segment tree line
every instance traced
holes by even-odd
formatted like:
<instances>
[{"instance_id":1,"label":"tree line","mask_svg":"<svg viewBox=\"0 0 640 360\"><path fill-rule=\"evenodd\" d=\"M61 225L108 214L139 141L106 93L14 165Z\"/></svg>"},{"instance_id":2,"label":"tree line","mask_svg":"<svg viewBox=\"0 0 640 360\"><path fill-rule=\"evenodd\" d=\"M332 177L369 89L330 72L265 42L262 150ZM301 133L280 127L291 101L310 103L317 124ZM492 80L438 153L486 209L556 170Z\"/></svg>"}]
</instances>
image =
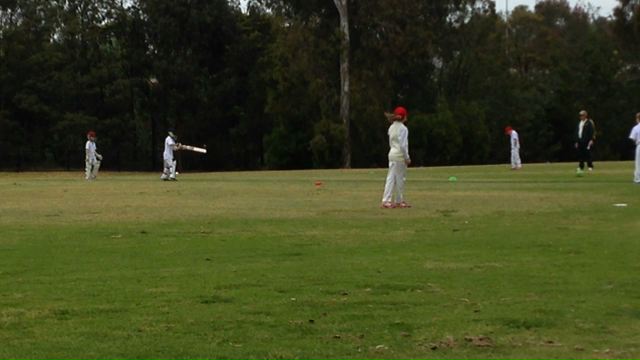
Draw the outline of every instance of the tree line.
<instances>
[{"instance_id":1,"label":"tree line","mask_svg":"<svg viewBox=\"0 0 640 360\"><path fill-rule=\"evenodd\" d=\"M531 9L521 5L508 14L497 11L495 2L484 0L253 0L241 4L236 0L1 0L0 5L0 169L82 168L86 131L96 130L104 168L116 170L159 170L162 148L167 129L173 126L183 142L208 148L208 155L180 154L184 169L213 170L324 168L345 166L386 167L388 146L383 112L401 104L409 110L410 149L415 166L508 162L508 145L502 129L509 124L520 132L524 162L563 161L575 159L573 144L579 110L587 109L597 125L596 159L615 160L632 158L631 145L625 139L640 105L640 6L636 0L620 0L612 15L604 17L594 8L570 5L566 0L544 0ZM347 109L341 101L345 84L340 72L346 54L349 66ZM348 13L348 25L340 18L340 3Z\"/></svg>"}]
</instances>

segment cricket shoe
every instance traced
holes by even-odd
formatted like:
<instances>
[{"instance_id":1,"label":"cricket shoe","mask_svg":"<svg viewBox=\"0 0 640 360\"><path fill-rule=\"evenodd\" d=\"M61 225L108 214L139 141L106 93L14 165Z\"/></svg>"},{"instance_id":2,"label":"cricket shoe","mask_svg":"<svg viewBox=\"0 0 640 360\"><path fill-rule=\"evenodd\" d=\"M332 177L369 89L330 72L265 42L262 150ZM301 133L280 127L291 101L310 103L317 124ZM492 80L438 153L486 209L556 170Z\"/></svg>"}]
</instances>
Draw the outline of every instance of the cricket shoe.
<instances>
[{"instance_id":1,"label":"cricket shoe","mask_svg":"<svg viewBox=\"0 0 640 360\"><path fill-rule=\"evenodd\" d=\"M395 205L393 203L389 202L383 202L380 207L383 208L395 208Z\"/></svg>"},{"instance_id":2,"label":"cricket shoe","mask_svg":"<svg viewBox=\"0 0 640 360\"><path fill-rule=\"evenodd\" d=\"M405 202L400 202L402 203L398 203L394 206L397 208L411 208L411 205L410 205Z\"/></svg>"}]
</instances>

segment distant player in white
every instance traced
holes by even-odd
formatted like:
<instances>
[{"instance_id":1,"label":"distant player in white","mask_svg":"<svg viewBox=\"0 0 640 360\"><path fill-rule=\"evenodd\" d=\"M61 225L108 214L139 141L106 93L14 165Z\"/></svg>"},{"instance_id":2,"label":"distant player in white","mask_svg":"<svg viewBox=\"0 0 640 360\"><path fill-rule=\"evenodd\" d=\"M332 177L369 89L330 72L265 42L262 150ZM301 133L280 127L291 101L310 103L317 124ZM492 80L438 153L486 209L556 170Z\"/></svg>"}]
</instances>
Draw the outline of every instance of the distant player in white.
<instances>
[{"instance_id":1,"label":"distant player in white","mask_svg":"<svg viewBox=\"0 0 640 360\"><path fill-rule=\"evenodd\" d=\"M170 180L174 181L178 179L176 179L176 170L177 162L174 157L174 151L179 150L181 144L176 142L177 138L173 130L169 130L168 135L165 140L164 150L163 155L163 173L161 179L165 181Z\"/></svg>"},{"instance_id":2,"label":"distant player in white","mask_svg":"<svg viewBox=\"0 0 640 360\"><path fill-rule=\"evenodd\" d=\"M85 145L85 176L86 180L91 180L96 179L101 164L102 156L97 151L96 142L96 135L95 131L89 131L87 134L87 141Z\"/></svg>"},{"instance_id":3,"label":"distant player in white","mask_svg":"<svg viewBox=\"0 0 640 360\"><path fill-rule=\"evenodd\" d=\"M518 133L510 126L505 127L505 134L510 136L511 152L511 170L517 170L522 168L521 160L519 152L520 150L520 145Z\"/></svg>"},{"instance_id":4,"label":"distant player in white","mask_svg":"<svg viewBox=\"0 0 640 360\"><path fill-rule=\"evenodd\" d=\"M411 161L409 154L408 133L408 129L404 124L407 120L407 112L405 108L401 107L397 107L392 114L385 113L388 120L392 123L388 130L390 150L388 154L389 168L382 200L381 208L405 208L410 207L404 200L403 193L407 168ZM394 192L395 194L395 204L394 201Z\"/></svg>"},{"instance_id":5,"label":"distant player in white","mask_svg":"<svg viewBox=\"0 0 640 360\"><path fill-rule=\"evenodd\" d=\"M629 138L634 142L636 146L635 157L635 164L634 181L636 184L640 184L640 113L636 113L636 120L637 124L632 129Z\"/></svg>"}]
</instances>

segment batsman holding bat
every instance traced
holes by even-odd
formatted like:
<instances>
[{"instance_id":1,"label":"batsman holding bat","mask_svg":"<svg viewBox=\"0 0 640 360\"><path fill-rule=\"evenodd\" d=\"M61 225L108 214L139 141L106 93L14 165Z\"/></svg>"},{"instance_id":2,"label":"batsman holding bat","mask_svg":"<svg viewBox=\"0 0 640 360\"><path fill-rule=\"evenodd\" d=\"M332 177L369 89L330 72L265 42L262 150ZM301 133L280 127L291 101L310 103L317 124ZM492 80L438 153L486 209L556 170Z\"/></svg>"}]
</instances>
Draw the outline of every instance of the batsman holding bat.
<instances>
[{"instance_id":1,"label":"batsman holding bat","mask_svg":"<svg viewBox=\"0 0 640 360\"><path fill-rule=\"evenodd\" d=\"M163 162L164 166L163 173L161 177L162 181L176 181L176 170L177 162L174 157L174 151L180 150L181 144L176 142L177 141L177 137L172 129L170 129L166 138L165 141L163 156Z\"/></svg>"},{"instance_id":2,"label":"batsman holding bat","mask_svg":"<svg viewBox=\"0 0 640 360\"><path fill-rule=\"evenodd\" d=\"M207 153L207 149L190 145L185 145L177 142L177 137L172 129L170 129L166 138L165 143L163 157L164 169L161 178L164 181L176 181L176 170L177 162L174 157L174 151L183 150L191 151L203 154Z\"/></svg>"}]
</instances>

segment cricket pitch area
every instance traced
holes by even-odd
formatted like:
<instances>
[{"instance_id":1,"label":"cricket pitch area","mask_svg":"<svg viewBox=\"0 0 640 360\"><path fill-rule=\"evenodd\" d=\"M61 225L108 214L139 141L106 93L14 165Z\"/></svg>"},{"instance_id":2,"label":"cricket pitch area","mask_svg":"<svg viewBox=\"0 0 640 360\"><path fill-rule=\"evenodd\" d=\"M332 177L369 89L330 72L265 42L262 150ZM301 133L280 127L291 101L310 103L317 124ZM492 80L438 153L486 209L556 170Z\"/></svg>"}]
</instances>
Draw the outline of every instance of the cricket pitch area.
<instances>
[{"instance_id":1,"label":"cricket pitch area","mask_svg":"<svg viewBox=\"0 0 640 360\"><path fill-rule=\"evenodd\" d=\"M632 162L599 162L595 172L576 178L574 163L526 165L521 171L510 171L504 166L409 168L405 193L411 209L379 209L387 169L180 174L178 182L161 182L157 173L101 173L95 182L84 182L82 172L38 173L0 173L0 358L640 358L640 186L632 184Z\"/></svg>"}]
</instances>

